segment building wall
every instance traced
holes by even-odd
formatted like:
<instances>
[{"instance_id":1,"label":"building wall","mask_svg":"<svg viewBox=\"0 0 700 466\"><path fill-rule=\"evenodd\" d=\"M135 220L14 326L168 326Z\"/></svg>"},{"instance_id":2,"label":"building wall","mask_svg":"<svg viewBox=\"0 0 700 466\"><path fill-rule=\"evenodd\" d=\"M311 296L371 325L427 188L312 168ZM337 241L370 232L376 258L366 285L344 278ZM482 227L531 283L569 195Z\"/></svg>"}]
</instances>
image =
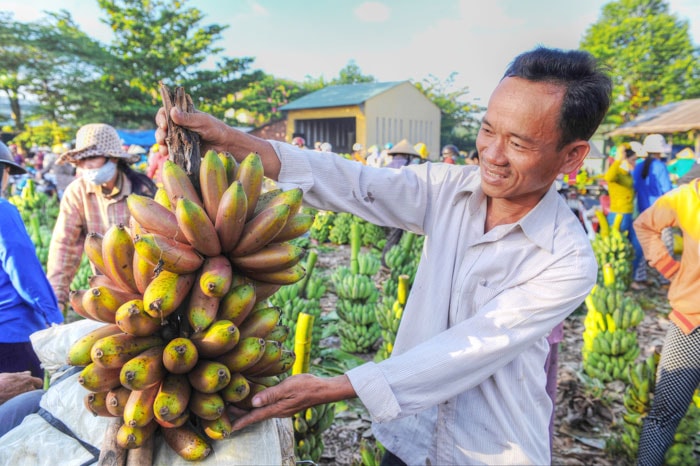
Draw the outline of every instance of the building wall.
<instances>
[{"instance_id":1,"label":"building wall","mask_svg":"<svg viewBox=\"0 0 700 466\"><path fill-rule=\"evenodd\" d=\"M280 120L252 130L248 133L261 138L286 142L291 142L291 135L288 139L286 131L287 127L287 120Z\"/></svg>"}]
</instances>

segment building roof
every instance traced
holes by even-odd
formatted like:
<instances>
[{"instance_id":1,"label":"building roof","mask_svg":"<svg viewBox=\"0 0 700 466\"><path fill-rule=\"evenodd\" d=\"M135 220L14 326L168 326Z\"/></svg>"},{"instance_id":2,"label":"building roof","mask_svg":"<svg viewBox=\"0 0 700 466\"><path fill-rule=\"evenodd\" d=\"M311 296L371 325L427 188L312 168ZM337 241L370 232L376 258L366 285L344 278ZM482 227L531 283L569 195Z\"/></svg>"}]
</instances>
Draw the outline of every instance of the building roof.
<instances>
[{"instance_id":1,"label":"building roof","mask_svg":"<svg viewBox=\"0 0 700 466\"><path fill-rule=\"evenodd\" d=\"M280 107L281 111L344 106L361 104L377 95L406 82L407 81L399 81L397 82L369 83L361 83L345 85L328 86L298 99Z\"/></svg>"},{"instance_id":2,"label":"building roof","mask_svg":"<svg viewBox=\"0 0 700 466\"><path fill-rule=\"evenodd\" d=\"M605 136L648 134L655 133L667 134L679 132L685 132L693 130L700 130L700 98L696 99L689 99L671 103L643 112L631 121L623 124L610 132Z\"/></svg>"}]
</instances>

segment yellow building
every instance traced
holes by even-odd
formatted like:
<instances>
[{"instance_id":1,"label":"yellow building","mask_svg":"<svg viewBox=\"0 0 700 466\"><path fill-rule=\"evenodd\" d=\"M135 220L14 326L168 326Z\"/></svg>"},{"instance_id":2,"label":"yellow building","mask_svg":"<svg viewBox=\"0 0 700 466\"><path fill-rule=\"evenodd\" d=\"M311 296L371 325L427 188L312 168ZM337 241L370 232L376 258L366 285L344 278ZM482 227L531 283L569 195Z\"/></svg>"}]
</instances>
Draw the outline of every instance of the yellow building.
<instances>
[{"instance_id":1,"label":"yellow building","mask_svg":"<svg viewBox=\"0 0 700 466\"><path fill-rule=\"evenodd\" d=\"M440 109L414 86L408 80L399 82L363 83L325 87L279 108L285 113L287 125L286 134L288 143L295 136L302 136L309 147L313 147L314 141L329 142L336 153L351 153L353 144L360 143L365 148L375 145L381 148L387 143L394 144L405 138L412 144L424 141L430 153L429 158L435 160L440 156L440 130L441 116Z\"/></svg>"}]
</instances>

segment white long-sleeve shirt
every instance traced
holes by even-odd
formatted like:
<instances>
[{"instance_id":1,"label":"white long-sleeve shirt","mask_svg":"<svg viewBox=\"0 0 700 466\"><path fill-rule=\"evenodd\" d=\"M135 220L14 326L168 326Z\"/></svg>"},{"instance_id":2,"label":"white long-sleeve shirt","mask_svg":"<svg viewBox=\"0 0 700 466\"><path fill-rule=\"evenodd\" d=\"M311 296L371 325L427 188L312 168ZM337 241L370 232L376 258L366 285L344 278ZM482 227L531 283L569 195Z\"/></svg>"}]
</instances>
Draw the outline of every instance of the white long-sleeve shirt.
<instances>
[{"instance_id":1,"label":"white long-sleeve shirt","mask_svg":"<svg viewBox=\"0 0 700 466\"><path fill-rule=\"evenodd\" d=\"M375 224L403 228L426 236L420 262L399 329L392 356L381 363L369 362L347 373L353 387L372 417L375 436L386 448L409 464L457 465L474 464L546 464L550 463L548 428L552 404L546 392L544 365L549 348L545 337L582 302L595 283L597 266L589 241L580 224L553 187L529 213L515 224L501 225L485 233L486 198L480 186L479 167L428 163L396 169L369 167L334 156L295 149L285 143L273 143L282 164L278 182L283 189L297 185L303 189L305 203L320 209L350 212Z\"/></svg>"}]
</instances>

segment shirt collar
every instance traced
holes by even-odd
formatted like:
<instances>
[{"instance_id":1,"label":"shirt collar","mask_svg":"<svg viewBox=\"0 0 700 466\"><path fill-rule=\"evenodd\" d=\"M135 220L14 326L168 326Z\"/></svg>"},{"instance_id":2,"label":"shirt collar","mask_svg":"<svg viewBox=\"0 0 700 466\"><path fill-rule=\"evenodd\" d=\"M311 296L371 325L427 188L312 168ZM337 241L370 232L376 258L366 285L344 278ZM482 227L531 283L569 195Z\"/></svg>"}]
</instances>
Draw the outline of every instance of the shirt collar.
<instances>
[{"instance_id":1,"label":"shirt collar","mask_svg":"<svg viewBox=\"0 0 700 466\"><path fill-rule=\"evenodd\" d=\"M558 213L558 202L560 196L553 183L552 186L534 208L522 218L513 224L513 227L519 226L528 239L544 250L552 252L554 243L554 234L557 222L556 217L552 219L552 212ZM473 176L468 176L463 187L460 190L463 195L472 194L468 200L468 208L471 215L476 214L486 200L483 192L481 188L481 182L478 169Z\"/></svg>"}]
</instances>

